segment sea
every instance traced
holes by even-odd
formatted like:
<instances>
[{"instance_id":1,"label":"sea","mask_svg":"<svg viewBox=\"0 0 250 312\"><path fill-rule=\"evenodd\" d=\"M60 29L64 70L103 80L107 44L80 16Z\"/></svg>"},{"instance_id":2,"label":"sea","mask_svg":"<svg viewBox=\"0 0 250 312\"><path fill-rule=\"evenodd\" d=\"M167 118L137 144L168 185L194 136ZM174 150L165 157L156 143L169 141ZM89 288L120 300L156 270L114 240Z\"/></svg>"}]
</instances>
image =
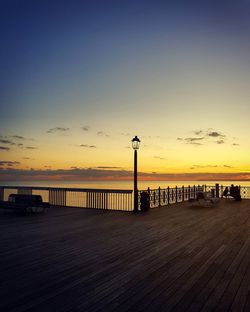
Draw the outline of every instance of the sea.
<instances>
[{"instance_id":1,"label":"sea","mask_svg":"<svg viewBox=\"0 0 250 312\"><path fill-rule=\"evenodd\" d=\"M46 181L34 181L30 182L24 181L0 182L0 186L15 186L38 187L53 187L72 188L105 189L133 190L134 186L133 181L69 181L53 181L50 180ZM171 187L169 188L175 187L199 185L207 185L212 186L218 183L224 186L230 186L231 184L250 187L250 181L138 181L138 189L141 190L151 189L164 188Z\"/></svg>"}]
</instances>

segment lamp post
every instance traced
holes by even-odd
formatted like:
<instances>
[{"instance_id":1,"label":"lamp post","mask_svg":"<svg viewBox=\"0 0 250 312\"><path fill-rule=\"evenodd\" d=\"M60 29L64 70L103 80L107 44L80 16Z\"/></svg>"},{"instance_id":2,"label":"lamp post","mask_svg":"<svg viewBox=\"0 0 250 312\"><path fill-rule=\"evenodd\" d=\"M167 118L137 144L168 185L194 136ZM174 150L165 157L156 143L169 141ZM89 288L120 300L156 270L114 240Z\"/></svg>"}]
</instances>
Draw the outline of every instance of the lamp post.
<instances>
[{"instance_id":1,"label":"lamp post","mask_svg":"<svg viewBox=\"0 0 250 312\"><path fill-rule=\"evenodd\" d=\"M136 135L132 140L132 147L134 150L134 212L138 212L138 197L137 180L137 151L139 148L140 144L140 140Z\"/></svg>"}]
</instances>

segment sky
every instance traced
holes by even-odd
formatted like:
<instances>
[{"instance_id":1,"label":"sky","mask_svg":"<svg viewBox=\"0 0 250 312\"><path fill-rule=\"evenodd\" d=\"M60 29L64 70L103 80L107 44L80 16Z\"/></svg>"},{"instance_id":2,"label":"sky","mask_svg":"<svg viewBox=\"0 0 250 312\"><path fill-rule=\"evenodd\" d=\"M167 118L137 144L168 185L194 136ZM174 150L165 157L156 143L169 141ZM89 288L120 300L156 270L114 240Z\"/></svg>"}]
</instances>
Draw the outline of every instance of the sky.
<instances>
[{"instance_id":1,"label":"sky","mask_svg":"<svg viewBox=\"0 0 250 312\"><path fill-rule=\"evenodd\" d=\"M107 179L128 180L132 178L133 162L132 138L137 135L141 141L138 157L139 179L150 180L242 179L250 180L250 144L249 140L250 82L250 0L206 0L202 1L166 0L101 1L15 0L2 0L0 15L1 42L0 57L0 181L31 180L84 180Z\"/></svg>"}]
</instances>

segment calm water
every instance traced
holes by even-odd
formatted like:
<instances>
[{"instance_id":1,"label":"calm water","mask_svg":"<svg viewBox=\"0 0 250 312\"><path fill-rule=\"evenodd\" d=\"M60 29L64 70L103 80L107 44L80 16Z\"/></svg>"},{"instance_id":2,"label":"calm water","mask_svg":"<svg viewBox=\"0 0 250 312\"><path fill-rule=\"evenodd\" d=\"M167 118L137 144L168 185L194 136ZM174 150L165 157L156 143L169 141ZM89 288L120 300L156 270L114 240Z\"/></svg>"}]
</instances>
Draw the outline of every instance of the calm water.
<instances>
[{"instance_id":1,"label":"calm water","mask_svg":"<svg viewBox=\"0 0 250 312\"><path fill-rule=\"evenodd\" d=\"M17 182L11 182L1 183L0 185L5 186L37 186L54 187L77 188L83 188L106 189L124 189L128 190L133 189L133 181L96 181L76 182L78 181L72 182L65 182L59 181L61 182L49 181L35 181L31 182L23 181ZM160 187L163 188L179 186L198 185L204 185L202 184L211 185L215 185L216 181L189 181L191 182L185 181L138 181L138 189L141 190L146 189L149 187L152 189ZM250 181L219 181L218 183L224 186L228 186L232 184L236 185L249 186L250 188Z\"/></svg>"}]
</instances>

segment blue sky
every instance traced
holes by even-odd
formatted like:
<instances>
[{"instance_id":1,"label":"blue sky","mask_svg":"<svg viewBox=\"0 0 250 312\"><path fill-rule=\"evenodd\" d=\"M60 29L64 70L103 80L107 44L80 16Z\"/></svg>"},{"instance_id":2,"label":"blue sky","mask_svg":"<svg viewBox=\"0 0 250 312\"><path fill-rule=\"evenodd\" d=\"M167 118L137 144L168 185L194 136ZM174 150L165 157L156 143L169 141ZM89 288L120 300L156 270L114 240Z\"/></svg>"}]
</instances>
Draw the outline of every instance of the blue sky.
<instances>
[{"instance_id":1,"label":"blue sky","mask_svg":"<svg viewBox=\"0 0 250 312\"><path fill-rule=\"evenodd\" d=\"M135 134L142 139L141 172L174 173L201 172L230 173L235 174L244 172L247 177L249 170L249 151L248 134L250 129L248 120L250 93L249 89L250 75L250 1L43 1L1 1L1 47L0 55L1 77L0 94L1 98L0 159L18 170L70 169L71 168L119 167L128 172L132 167L130 141ZM211 142L211 131L219 134ZM22 143L14 136L24 137ZM2 165L5 172L11 168Z\"/></svg>"}]
</instances>

